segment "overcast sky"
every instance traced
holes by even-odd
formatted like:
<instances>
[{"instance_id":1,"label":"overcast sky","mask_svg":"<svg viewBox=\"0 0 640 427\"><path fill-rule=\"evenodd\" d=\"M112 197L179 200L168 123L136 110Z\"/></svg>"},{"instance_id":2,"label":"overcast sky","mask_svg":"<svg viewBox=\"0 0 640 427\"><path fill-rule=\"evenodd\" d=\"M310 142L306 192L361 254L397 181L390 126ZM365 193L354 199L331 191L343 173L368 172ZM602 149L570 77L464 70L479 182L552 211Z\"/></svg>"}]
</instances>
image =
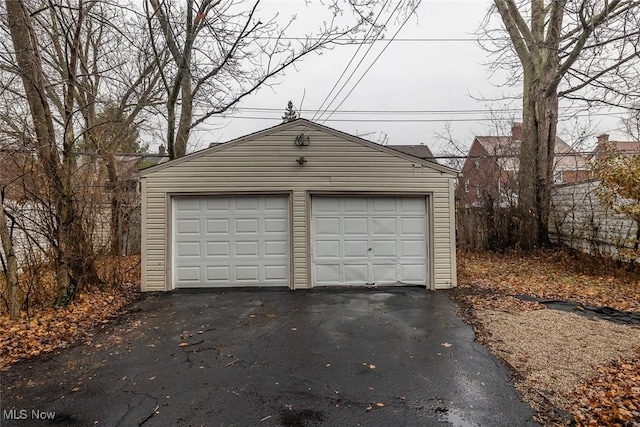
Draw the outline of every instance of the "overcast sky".
<instances>
[{"instance_id":1,"label":"overcast sky","mask_svg":"<svg viewBox=\"0 0 640 427\"><path fill-rule=\"evenodd\" d=\"M520 117L520 102L494 101L490 100L519 93L521 89L500 87L504 77L497 75L491 76L487 66L488 56L472 39L491 3L487 0L423 0L417 11L369 71L365 71L386 45L386 41L377 42L351 81L331 105L331 112L345 99L337 111L325 121L326 113L319 122L342 131L378 142L385 141L389 144L427 144L435 153L444 146L436 134L444 134L446 122L450 122L452 137L464 145L469 146L475 135L489 135L497 133L489 110L514 109L508 116ZM193 149L202 149L212 142L224 142L278 124L288 101L292 100L303 118L312 118L355 53L357 46L339 46L320 55L312 54L279 78L276 86L263 89L241 101L239 111L224 119L216 118L193 133ZM313 9L301 7L302 0L266 0L265 15L279 10L283 15L297 12L299 22L315 25ZM617 130L619 118L597 116L592 118L593 134L608 132L614 137L623 138ZM573 144L574 120L559 125L559 136ZM386 32L387 40L394 35L397 25ZM344 98L363 74L363 78L349 96Z\"/></svg>"}]
</instances>

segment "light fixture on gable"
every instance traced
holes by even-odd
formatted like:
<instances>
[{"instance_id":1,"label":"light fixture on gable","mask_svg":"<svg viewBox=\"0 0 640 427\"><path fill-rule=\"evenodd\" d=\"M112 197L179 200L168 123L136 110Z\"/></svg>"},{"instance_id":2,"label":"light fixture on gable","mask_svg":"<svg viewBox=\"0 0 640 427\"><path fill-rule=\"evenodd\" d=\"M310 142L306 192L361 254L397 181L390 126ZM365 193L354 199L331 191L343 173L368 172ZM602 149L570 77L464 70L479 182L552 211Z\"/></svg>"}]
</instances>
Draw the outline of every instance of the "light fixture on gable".
<instances>
[{"instance_id":1,"label":"light fixture on gable","mask_svg":"<svg viewBox=\"0 0 640 427\"><path fill-rule=\"evenodd\" d=\"M309 146L310 142L310 140L309 136L302 133L295 138L295 145L301 147L305 146Z\"/></svg>"}]
</instances>

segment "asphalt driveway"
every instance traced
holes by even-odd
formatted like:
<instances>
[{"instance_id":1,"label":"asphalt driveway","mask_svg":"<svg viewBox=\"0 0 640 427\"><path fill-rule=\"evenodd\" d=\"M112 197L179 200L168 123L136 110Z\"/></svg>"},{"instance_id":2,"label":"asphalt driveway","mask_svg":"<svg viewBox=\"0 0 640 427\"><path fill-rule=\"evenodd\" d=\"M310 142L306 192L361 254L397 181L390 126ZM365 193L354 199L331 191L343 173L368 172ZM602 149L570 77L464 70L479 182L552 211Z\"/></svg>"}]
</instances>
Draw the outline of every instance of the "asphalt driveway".
<instances>
[{"instance_id":1,"label":"asphalt driveway","mask_svg":"<svg viewBox=\"0 0 640 427\"><path fill-rule=\"evenodd\" d=\"M77 346L50 357L16 365L2 375L1 426L17 425L148 426L313 426L317 425L410 426L448 425L459 426L515 426L534 425L530 408L522 402L510 383L506 369L474 340L474 332L455 315L455 307L446 294L417 288L400 288L391 290L241 291L185 292L149 296L130 319L97 336L92 345ZM37 420L54 416L54 421Z\"/></svg>"}]
</instances>

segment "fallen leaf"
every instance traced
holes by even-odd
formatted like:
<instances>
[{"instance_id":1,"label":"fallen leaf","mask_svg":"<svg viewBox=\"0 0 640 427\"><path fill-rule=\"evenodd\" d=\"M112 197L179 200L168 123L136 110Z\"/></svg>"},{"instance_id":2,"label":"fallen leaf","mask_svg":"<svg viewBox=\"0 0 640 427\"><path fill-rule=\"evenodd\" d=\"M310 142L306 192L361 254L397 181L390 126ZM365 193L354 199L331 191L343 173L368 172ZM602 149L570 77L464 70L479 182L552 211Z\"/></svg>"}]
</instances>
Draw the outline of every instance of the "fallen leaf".
<instances>
[{"instance_id":1,"label":"fallen leaf","mask_svg":"<svg viewBox=\"0 0 640 427\"><path fill-rule=\"evenodd\" d=\"M448 348L452 346L453 345L447 342L444 343L440 345L444 346L442 347Z\"/></svg>"}]
</instances>

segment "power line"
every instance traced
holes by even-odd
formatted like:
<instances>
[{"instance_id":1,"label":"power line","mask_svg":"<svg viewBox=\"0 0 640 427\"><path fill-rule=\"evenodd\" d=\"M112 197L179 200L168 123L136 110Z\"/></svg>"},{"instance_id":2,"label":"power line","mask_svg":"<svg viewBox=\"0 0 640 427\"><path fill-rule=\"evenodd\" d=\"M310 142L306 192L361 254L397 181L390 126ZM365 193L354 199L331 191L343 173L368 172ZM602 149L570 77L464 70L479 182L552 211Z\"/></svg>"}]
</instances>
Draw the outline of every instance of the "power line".
<instances>
[{"instance_id":1,"label":"power line","mask_svg":"<svg viewBox=\"0 0 640 427\"><path fill-rule=\"evenodd\" d=\"M475 117L465 118L415 118L411 119L375 118L333 118L329 117L322 122L376 122L399 123L422 122L426 123L431 122L500 122L511 120L507 118ZM606 116L622 118L624 113L588 113L584 114L561 115L560 119L567 119L575 117L583 117ZM229 115L224 118L259 120L279 120L279 117L269 117L263 116L259 117L253 116L245 116L239 115L237 116Z\"/></svg>"},{"instance_id":2,"label":"power line","mask_svg":"<svg viewBox=\"0 0 640 427\"><path fill-rule=\"evenodd\" d=\"M329 92L312 118L313 121L318 113L319 114L318 119L320 119L351 79L373 47L373 43L371 43L369 47L360 60L350 75L328 104L326 109L322 110L326 102L334 91L359 53L364 43L360 43L356 51ZM389 1L387 0L376 17L374 22L367 33L367 37L371 33L382 13ZM394 9L383 26L385 27L393 16L401 3L399 1ZM381 33L378 33L374 39L374 41L378 39Z\"/></svg>"},{"instance_id":3,"label":"power line","mask_svg":"<svg viewBox=\"0 0 640 427\"><path fill-rule=\"evenodd\" d=\"M338 109L346 100L351 94L366 75L390 45L391 43L404 27L417 8L420 4L422 0L418 0L414 7L394 34L391 39L384 47L378 55L358 80L352 88L334 110L334 111ZM333 113L332 113L321 123L324 123L331 117Z\"/></svg>"},{"instance_id":4,"label":"power line","mask_svg":"<svg viewBox=\"0 0 640 427\"><path fill-rule=\"evenodd\" d=\"M498 109L468 109L446 110L370 110L335 110L333 114L426 114L480 114L503 113L519 113L523 110L520 108L502 108ZM269 112L280 113L281 109L277 108L261 107L238 107L235 111L242 112L253 112L257 113L264 112ZM558 110L567 112L572 111L579 112L585 109L581 107L562 107ZM305 109L309 112L316 112L321 111L318 109ZM591 115L602 114L616 114L614 113L591 113Z\"/></svg>"}]
</instances>

